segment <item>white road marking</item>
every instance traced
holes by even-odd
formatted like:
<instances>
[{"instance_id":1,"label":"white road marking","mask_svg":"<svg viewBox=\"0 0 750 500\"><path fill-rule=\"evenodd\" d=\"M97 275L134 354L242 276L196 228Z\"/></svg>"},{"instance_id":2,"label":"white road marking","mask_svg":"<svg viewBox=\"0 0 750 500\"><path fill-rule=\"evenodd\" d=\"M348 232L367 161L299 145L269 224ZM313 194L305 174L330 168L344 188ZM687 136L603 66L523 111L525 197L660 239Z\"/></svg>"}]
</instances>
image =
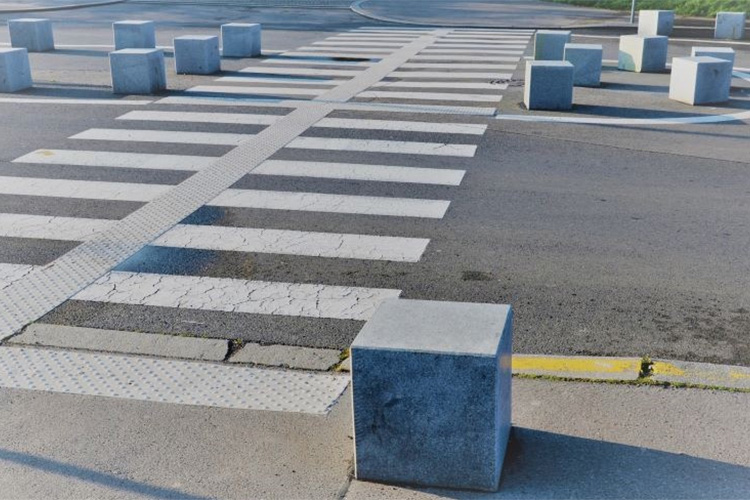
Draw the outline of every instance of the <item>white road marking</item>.
<instances>
[{"instance_id":1,"label":"white road marking","mask_svg":"<svg viewBox=\"0 0 750 500\"><path fill-rule=\"evenodd\" d=\"M420 54L457 54L474 55L478 54L491 55L495 54L500 55L514 55L519 57L523 55L523 51L517 50L491 49L486 49L476 50L469 48L464 49L458 48L454 48L452 49L426 49L420 52ZM414 57L420 57L418 55Z\"/></svg>"},{"instance_id":2,"label":"white road marking","mask_svg":"<svg viewBox=\"0 0 750 500\"><path fill-rule=\"evenodd\" d=\"M475 72L457 72L433 71L435 72L421 70L411 71L401 71L397 70L388 75L389 77L408 78L452 79L480 79L484 80L505 79L511 79L512 73L497 73Z\"/></svg>"},{"instance_id":3,"label":"white road marking","mask_svg":"<svg viewBox=\"0 0 750 500\"><path fill-rule=\"evenodd\" d=\"M346 47L387 47L395 49L399 49L403 47L403 43L375 42L347 41L318 41L320 42L315 42L311 45L317 46Z\"/></svg>"},{"instance_id":4,"label":"white road marking","mask_svg":"<svg viewBox=\"0 0 750 500\"><path fill-rule=\"evenodd\" d=\"M252 174L339 179L366 181L389 182L459 186L465 174L464 170L409 167L357 164L271 160L267 160L254 170Z\"/></svg>"},{"instance_id":5,"label":"white road marking","mask_svg":"<svg viewBox=\"0 0 750 500\"><path fill-rule=\"evenodd\" d=\"M377 60L382 58L384 56L376 56L370 53L345 52L333 51L327 51L325 52L285 52L283 56L296 57L317 57L340 58L366 59L371 60ZM343 61L335 61L339 63Z\"/></svg>"},{"instance_id":6,"label":"white road marking","mask_svg":"<svg viewBox=\"0 0 750 500\"><path fill-rule=\"evenodd\" d=\"M417 88L421 89L426 88L453 89L465 89L488 90L505 90L509 86L506 84L499 84L475 82L458 82L454 81L442 82L403 81L382 81L375 84L372 88Z\"/></svg>"},{"instance_id":7,"label":"white road marking","mask_svg":"<svg viewBox=\"0 0 750 500\"><path fill-rule=\"evenodd\" d=\"M72 298L76 300L200 310L255 314L355 320L367 321L384 299L399 297L400 290L289 283L250 281L237 279L121 272L110 272Z\"/></svg>"},{"instance_id":8,"label":"white road marking","mask_svg":"<svg viewBox=\"0 0 750 500\"><path fill-rule=\"evenodd\" d=\"M48 98L28 98L12 97L10 98L4 97L0 99L0 103L13 104L29 104L52 105L100 105L123 106L144 106L152 103L152 100L111 99L70 99Z\"/></svg>"},{"instance_id":9,"label":"white road marking","mask_svg":"<svg viewBox=\"0 0 750 500\"><path fill-rule=\"evenodd\" d=\"M471 44L461 42L463 43L441 43L432 45L430 49L425 49L423 52L434 50L451 49L471 49L476 51L481 50L522 50L526 48L526 45L502 45L480 44Z\"/></svg>"},{"instance_id":10,"label":"white road marking","mask_svg":"<svg viewBox=\"0 0 750 500\"><path fill-rule=\"evenodd\" d=\"M339 85L349 80L343 79L327 79L313 78L309 79L297 77L257 77L249 76L245 77L241 76L228 76L219 78L215 81L220 82L243 83L257 84L255 83L266 83L273 84L278 83L298 85L309 85L332 86Z\"/></svg>"},{"instance_id":11,"label":"white road marking","mask_svg":"<svg viewBox=\"0 0 750 500\"><path fill-rule=\"evenodd\" d=\"M505 114L494 117L500 120L516 121L537 122L583 124L616 125L628 126L641 125L675 125L721 123L726 122L750 120L750 110L741 112L715 115L710 114L673 118L622 118L588 117L542 116L516 115Z\"/></svg>"},{"instance_id":12,"label":"white road marking","mask_svg":"<svg viewBox=\"0 0 750 500\"><path fill-rule=\"evenodd\" d=\"M0 213L0 237L28 238L65 241L85 241L110 226L114 221L109 220L48 216L4 213Z\"/></svg>"},{"instance_id":13,"label":"white road marking","mask_svg":"<svg viewBox=\"0 0 750 500\"><path fill-rule=\"evenodd\" d=\"M0 181L0 194L49 197L119 201L147 202L165 193L174 186L165 185L73 180L1 176Z\"/></svg>"},{"instance_id":14,"label":"white road marking","mask_svg":"<svg viewBox=\"0 0 750 500\"><path fill-rule=\"evenodd\" d=\"M366 67L371 65L372 63L368 61L349 61L329 59L324 59L320 60L314 59L292 59L281 58L277 59L268 59L263 62L267 64L289 65L298 66L296 65L309 66L334 66L357 67Z\"/></svg>"},{"instance_id":15,"label":"white road marking","mask_svg":"<svg viewBox=\"0 0 750 500\"><path fill-rule=\"evenodd\" d=\"M314 127L352 129L377 130L421 132L479 135L483 135L488 126L481 124L442 123L406 121L382 120L352 119L344 118L325 118L314 125Z\"/></svg>"},{"instance_id":16,"label":"white road marking","mask_svg":"<svg viewBox=\"0 0 750 500\"><path fill-rule=\"evenodd\" d=\"M450 40L454 39L461 40L503 40L501 41L510 40L519 43L528 42L531 38L527 36L504 34L461 34L453 33L440 38L440 40Z\"/></svg>"},{"instance_id":17,"label":"white road marking","mask_svg":"<svg viewBox=\"0 0 750 500\"><path fill-rule=\"evenodd\" d=\"M245 73L250 75L257 74L293 75L310 76L335 76L354 77L362 73L360 70L323 69L315 68L289 68L267 67L254 67L240 70L241 73Z\"/></svg>"},{"instance_id":18,"label":"white road marking","mask_svg":"<svg viewBox=\"0 0 750 500\"><path fill-rule=\"evenodd\" d=\"M480 62L517 63L520 61L520 57L516 56L480 56L464 54L458 55L452 55L449 54L445 55L418 55L411 59L413 61L471 61Z\"/></svg>"},{"instance_id":19,"label":"white road marking","mask_svg":"<svg viewBox=\"0 0 750 500\"><path fill-rule=\"evenodd\" d=\"M492 64L448 63L413 63L409 62L400 66L400 68L409 69L452 69L475 70L514 70L516 66L515 64Z\"/></svg>"},{"instance_id":20,"label":"white road marking","mask_svg":"<svg viewBox=\"0 0 750 500\"><path fill-rule=\"evenodd\" d=\"M384 48L375 48L357 47L353 48L347 47L339 47L335 48L325 47L302 47L295 50L307 54L309 53L326 52L333 50L337 51L339 53L355 52L364 53L370 53L381 54L385 56L389 55L392 51L392 49Z\"/></svg>"},{"instance_id":21,"label":"white road marking","mask_svg":"<svg viewBox=\"0 0 750 500\"><path fill-rule=\"evenodd\" d=\"M302 96L313 97L329 91L325 89L298 88L284 87L259 87L237 86L203 85L187 89L186 92L191 93L199 93L208 94L212 93L223 94L265 95L274 96Z\"/></svg>"},{"instance_id":22,"label":"white road marking","mask_svg":"<svg viewBox=\"0 0 750 500\"><path fill-rule=\"evenodd\" d=\"M19 264L0 263L0 290L3 290L15 282L22 279L37 269L39 266Z\"/></svg>"},{"instance_id":23,"label":"white road marking","mask_svg":"<svg viewBox=\"0 0 750 500\"><path fill-rule=\"evenodd\" d=\"M168 143L187 144L199 144L214 145L235 146L250 138L253 134L242 134L220 133L173 131L153 130L118 129L90 129L70 137L70 139L96 140L130 142Z\"/></svg>"},{"instance_id":24,"label":"white road marking","mask_svg":"<svg viewBox=\"0 0 750 500\"><path fill-rule=\"evenodd\" d=\"M527 44L527 40L515 40L511 39L507 40L495 40L471 38L442 38L436 42L433 46L438 46L446 44L458 43L463 44L473 44L498 47L511 46L524 46Z\"/></svg>"},{"instance_id":25,"label":"white road marking","mask_svg":"<svg viewBox=\"0 0 750 500\"><path fill-rule=\"evenodd\" d=\"M148 111L132 111L117 118L118 120L137 121L180 122L209 123L235 124L252 125L271 125L284 116L282 115L257 114L237 113L218 113L184 112Z\"/></svg>"},{"instance_id":26,"label":"white road marking","mask_svg":"<svg viewBox=\"0 0 750 500\"><path fill-rule=\"evenodd\" d=\"M127 168L165 170L174 170L197 171L206 167L217 159L213 157L132 153L125 153L101 151L61 150L47 150L43 149L32 152L13 161L17 163L23 163L57 165L91 166L96 167Z\"/></svg>"},{"instance_id":27,"label":"white road marking","mask_svg":"<svg viewBox=\"0 0 750 500\"><path fill-rule=\"evenodd\" d=\"M424 100L449 101L482 102L498 102L502 99L502 95L482 94L439 93L417 92L365 91L356 96L362 98L397 99Z\"/></svg>"},{"instance_id":28,"label":"white road marking","mask_svg":"<svg viewBox=\"0 0 750 500\"><path fill-rule=\"evenodd\" d=\"M297 137L285 147L297 149L307 149L335 151L350 151L423 155L471 157L475 154L477 146L473 145L401 141L332 138L316 137Z\"/></svg>"}]
</instances>

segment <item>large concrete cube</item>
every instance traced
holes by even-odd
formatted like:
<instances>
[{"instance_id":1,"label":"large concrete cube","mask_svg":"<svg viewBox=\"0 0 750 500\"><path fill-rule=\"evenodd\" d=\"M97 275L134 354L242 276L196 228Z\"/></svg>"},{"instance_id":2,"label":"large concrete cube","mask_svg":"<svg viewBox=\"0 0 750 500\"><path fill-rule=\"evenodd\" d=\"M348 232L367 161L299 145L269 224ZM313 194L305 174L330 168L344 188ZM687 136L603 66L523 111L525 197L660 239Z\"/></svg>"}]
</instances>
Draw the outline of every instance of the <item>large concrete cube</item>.
<instances>
[{"instance_id":1,"label":"large concrete cube","mask_svg":"<svg viewBox=\"0 0 750 500\"><path fill-rule=\"evenodd\" d=\"M163 50L158 49L125 49L109 53L113 90L116 94L151 94L166 89L166 76Z\"/></svg>"},{"instance_id":2,"label":"large concrete cube","mask_svg":"<svg viewBox=\"0 0 750 500\"><path fill-rule=\"evenodd\" d=\"M568 110L572 108L573 97L574 65L567 61L527 61L525 72L524 95L524 103L529 110Z\"/></svg>"},{"instance_id":3,"label":"large concrete cube","mask_svg":"<svg viewBox=\"0 0 750 500\"><path fill-rule=\"evenodd\" d=\"M212 74L220 71L220 63L219 40L217 36L182 36L174 39L174 52L176 73L181 74Z\"/></svg>"},{"instance_id":4,"label":"large concrete cube","mask_svg":"<svg viewBox=\"0 0 750 500\"><path fill-rule=\"evenodd\" d=\"M602 45L590 44L572 44L570 43L565 45L564 59L574 65L574 81L574 86L597 87L600 85L602 67L603 51Z\"/></svg>"},{"instance_id":5,"label":"large concrete cube","mask_svg":"<svg viewBox=\"0 0 750 500\"><path fill-rule=\"evenodd\" d=\"M153 21L132 20L126 20L113 23L114 42L116 51L124 49L133 48L140 49L138 48L152 49L156 47L155 30L155 26Z\"/></svg>"},{"instance_id":6,"label":"large concrete cube","mask_svg":"<svg viewBox=\"0 0 750 500\"><path fill-rule=\"evenodd\" d=\"M647 36L670 36L673 30L675 15L674 11L668 10L640 10L638 18L638 35Z\"/></svg>"},{"instance_id":7,"label":"large concrete cube","mask_svg":"<svg viewBox=\"0 0 750 500\"><path fill-rule=\"evenodd\" d=\"M745 12L719 12L716 16L714 37L718 39L742 39L744 36L746 20L746 16Z\"/></svg>"},{"instance_id":8,"label":"large concrete cube","mask_svg":"<svg viewBox=\"0 0 750 500\"><path fill-rule=\"evenodd\" d=\"M726 47L692 47L691 55L692 57L703 56L713 57L726 60L731 62L733 67L735 60L735 52L732 48Z\"/></svg>"},{"instance_id":9,"label":"large concrete cube","mask_svg":"<svg viewBox=\"0 0 750 500\"><path fill-rule=\"evenodd\" d=\"M692 105L721 103L728 101L731 84L732 65L728 60L712 57L701 56L697 57L679 57L673 59L669 95L670 99Z\"/></svg>"},{"instance_id":10,"label":"large concrete cube","mask_svg":"<svg viewBox=\"0 0 750 500\"><path fill-rule=\"evenodd\" d=\"M534 60L539 60L562 61L564 56L564 52L565 44L569 43L571 36L571 31L547 30L540 30L535 33L534 56Z\"/></svg>"},{"instance_id":11,"label":"large concrete cube","mask_svg":"<svg viewBox=\"0 0 750 500\"><path fill-rule=\"evenodd\" d=\"M668 39L666 36L654 36L626 35L620 37L618 64L618 69L626 71L639 72L662 72L666 70Z\"/></svg>"},{"instance_id":12,"label":"large concrete cube","mask_svg":"<svg viewBox=\"0 0 750 500\"><path fill-rule=\"evenodd\" d=\"M32 81L29 62L28 53L25 48L0 48L0 92L13 92L25 89L32 86Z\"/></svg>"},{"instance_id":13,"label":"large concrete cube","mask_svg":"<svg viewBox=\"0 0 750 500\"><path fill-rule=\"evenodd\" d=\"M498 487L511 424L511 369L512 311L510 306L392 299L383 303L352 344L352 380L355 438L355 472L358 479L427 486L495 491Z\"/></svg>"},{"instance_id":14,"label":"large concrete cube","mask_svg":"<svg viewBox=\"0 0 750 500\"><path fill-rule=\"evenodd\" d=\"M46 19L24 18L22 19L10 19L8 23L12 47L17 48L24 48L31 52L41 52L54 50L54 38L51 20Z\"/></svg>"},{"instance_id":15,"label":"large concrete cube","mask_svg":"<svg viewBox=\"0 0 750 500\"><path fill-rule=\"evenodd\" d=\"M261 55L261 24L228 23L221 26L221 31L223 50L223 56L228 57L255 57Z\"/></svg>"}]
</instances>

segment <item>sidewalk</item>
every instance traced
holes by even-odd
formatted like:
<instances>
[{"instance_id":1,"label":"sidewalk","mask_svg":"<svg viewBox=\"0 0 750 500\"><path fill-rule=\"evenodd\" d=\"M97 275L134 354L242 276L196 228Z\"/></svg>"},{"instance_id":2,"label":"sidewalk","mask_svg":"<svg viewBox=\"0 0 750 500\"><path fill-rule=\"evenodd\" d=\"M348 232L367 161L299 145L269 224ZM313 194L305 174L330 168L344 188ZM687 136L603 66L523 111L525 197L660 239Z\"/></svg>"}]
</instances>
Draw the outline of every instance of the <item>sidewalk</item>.
<instances>
[{"instance_id":1,"label":"sidewalk","mask_svg":"<svg viewBox=\"0 0 750 500\"><path fill-rule=\"evenodd\" d=\"M114 4L123 2L126 0L6 0L0 2L0 13L20 13L29 12L27 13L70 9L75 8L83 8L93 6Z\"/></svg>"}]
</instances>

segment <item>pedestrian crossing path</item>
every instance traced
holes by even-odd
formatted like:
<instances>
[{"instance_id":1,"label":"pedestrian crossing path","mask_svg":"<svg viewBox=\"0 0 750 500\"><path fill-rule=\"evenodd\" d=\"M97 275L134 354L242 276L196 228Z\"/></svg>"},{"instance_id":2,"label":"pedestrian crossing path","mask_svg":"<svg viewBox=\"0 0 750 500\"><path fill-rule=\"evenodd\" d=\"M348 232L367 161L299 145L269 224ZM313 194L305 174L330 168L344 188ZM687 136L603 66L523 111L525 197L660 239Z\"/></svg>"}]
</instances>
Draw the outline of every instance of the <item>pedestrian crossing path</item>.
<instances>
[{"instance_id":1,"label":"pedestrian crossing path","mask_svg":"<svg viewBox=\"0 0 750 500\"><path fill-rule=\"evenodd\" d=\"M401 296L401 287L362 283L335 272L319 282L307 279L305 272L316 266L365 266L380 262L396 266L417 266L431 251L430 233L449 215L453 197L467 174L467 162L474 158L487 128L486 117L493 112L529 41L530 31L399 28L360 28L280 54L116 117L111 124L74 132L63 145L27 152L0 170L0 249L6 243L19 250L0 262L0 306L12 311L0 326L0 340L45 314L85 319L84 311L95 311L97 317L117 317L112 311L127 311L128 322L151 316L203 318L192 322L216 326L211 335L262 341L263 329L283 328L291 323L274 323L274 317L307 327L309 321L325 322L321 330L346 332L336 340L301 338L299 346L344 348L383 300ZM235 262L259 262L296 267L282 276L299 276L298 280L269 279L232 271ZM48 283L57 298L26 313L20 297L28 297L33 283ZM68 279L69 268L88 265L77 254L93 257L104 272ZM37 355L0 350L0 385L3 385L2 362L15 366ZM139 215L155 209L172 222L162 228ZM227 319L246 326L243 332L226 332L221 324ZM330 394L338 398L340 386L327 379ZM165 262L149 262L149 255L170 255ZM152 235L139 244L142 229Z\"/></svg>"}]
</instances>

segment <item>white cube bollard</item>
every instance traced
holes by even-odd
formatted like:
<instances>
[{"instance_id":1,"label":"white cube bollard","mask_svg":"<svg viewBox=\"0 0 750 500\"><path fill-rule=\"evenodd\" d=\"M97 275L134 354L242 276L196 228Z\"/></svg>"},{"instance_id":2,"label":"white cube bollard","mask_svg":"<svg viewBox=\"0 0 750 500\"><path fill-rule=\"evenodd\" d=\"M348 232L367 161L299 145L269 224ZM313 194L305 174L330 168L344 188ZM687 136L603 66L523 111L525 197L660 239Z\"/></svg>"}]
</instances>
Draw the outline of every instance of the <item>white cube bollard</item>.
<instances>
[{"instance_id":1,"label":"white cube bollard","mask_svg":"<svg viewBox=\"0 0 750 500\"><path fill-rule=\"evenodd\" d=\"M12 19L8 21L11 43L12 47L17 48L24 48L31 52L41 52L54 50L54 39L52 25L51 21L47 19L22 18L24 19Z\"/></svg>"},{"instance_id":2,"label":"white cube bollard","mask_svg":"<svg viewBox=\"0 0 750 500\"><path fill-rule=\"evenodd\" d=\"M618 64L618 70L637 72L662 72L666 70L668 39L666 36L654 36L626 35L620 37Z\"/></svg>"},{"instance_id":3,"label":"white cube bollard","mask_svg":"<svg viewBox=\"0 0 750 500\"><path fill-rule=\"evenodd\" d=\"M692 105L721 103L728 101L731 84L732 65L729 61L712 57L701 56L697 57L679 57L673 59L669 93L670 99Z\"/></svg>"},{"instance_id":4,"label":"white cube bollard","mask_svg":"<svg viewBox=\"0 0 750 500\"><path fill-rule=\"evenodd\" d=\"M163 50L159 49L125 49L109 53L113 90L116 94L151 94L166 89L166 76Z\"/></svg>"},{"instance_id":5,"label":"white cube bollard","mask_svg":"<svg viewBox=\"0 0 750 500\"><path fill-rule=\"evenodd\" d=\"M590 44L565 44L564 59L574 65L574 86L598 87L600 84L602 67L603 49L602 45Z\"/></svg>"},{"instance_id":6,"label":"white cube bollard","mask_svg":"<svg viewBox=\"0 0 750 500\"><path fill-rule=\"evenodd\" d=\"M674 11L668 10L640 10L638 18L638 35L647 36L670 36L673 30L675 16Z\"/></svg>"},{"instance_id":7,"label":"white cube bollard","mask_svg":"<svg viewBox=\"0 0 750 500\"><path fill-rule=\"evenodd\" d=\"M569 43L571 36L571 31L547 30L540 30L535 33L534 56L534 60L539 60L562 61L564 56L564 48L566 43Z\"/></svg>"},{"instance_id":8,"label":"white cube bollard","mask_svg":"<svg viewBox=\"0 0 750 500\"><path fill-rule=\"evenodd\" d=\"M152 49L156 47L155 32L155 26L153 21L127 20L113 23L114 42L116 51L131 48L137 48Z\"/></svg>"},{"instance_id":9,"label":"white cube bollard","mask_svg":"<svg viewBox=\"0 0 750 500\"><path fill-rule=\"evenodd\" d=\"M181 74L212 74L220 71L220 62L219 41L217 36L182 36L174 39L174 52L176 73Z\"/></svg>"},{"instance_id":10,"label":"white cube bollard","mask_svg":"<svg viewBox=\"0 0 750 500\"><path fill-rule=\"evenodd\" d=\"M261 55L261 24L253 24L230 23L221 26L221 31L223 50L222 55L226 57L255 57Z\"/></svg>"},{"instance_id":11,"label":"white cube bollard","mask_svg":"<svg viewBox=\"0 0 750 500\"><path fill-rule=\"evenodd\" d=\"M742 39L744 36L746 20L746 16L745 12L720 12L716 14L714 38L719 39Z\"/></svg>"},{"instance_id":12,"label":"white cube bollard","mask_svg":"<svg viewBox=\"0 0 750 500\"><path fill-rule=\"evenodd\" d=\"M28 53L25 48L0 48L0 91L5 93L14 92L28 88L33 85L30 71L30 67Z\"/></svg>"},{"instance_id":13,"label":"white cube bollard","mask_svg":"<svg viewBox=\"0 0 750 500\"><path fill-rule=\"evenodd\" d=\"M355 474L358 479L436 487L497 491L511 424L511 378L512 308L502 305L391 299L383 302L352 344L352 388L355 440Z\"/></svg>"},{"instance_id":14,"label":"white cube bollard","mask_svg":"<svg viewBox=\"0 0 750 500\"><path fill-rule=\"evenodd\" d=\"M525 72L524 95L524 103L529 110L568 110L572 108L573 96L574 66L568 61L527 61Z\"/></svg>"},{"instance_id":15,"label":"white cube bollard","mask_svg":"<svg viewBox=\"0 0 750 500\"><path fill-rule=\"evenodd\" d=\"M692 47L691 56L693 57L704 56L713 57L726 60L731 62L733 67L735 60L735 52L732 48L726 47Z\"/></svg>"}]
</instances>

